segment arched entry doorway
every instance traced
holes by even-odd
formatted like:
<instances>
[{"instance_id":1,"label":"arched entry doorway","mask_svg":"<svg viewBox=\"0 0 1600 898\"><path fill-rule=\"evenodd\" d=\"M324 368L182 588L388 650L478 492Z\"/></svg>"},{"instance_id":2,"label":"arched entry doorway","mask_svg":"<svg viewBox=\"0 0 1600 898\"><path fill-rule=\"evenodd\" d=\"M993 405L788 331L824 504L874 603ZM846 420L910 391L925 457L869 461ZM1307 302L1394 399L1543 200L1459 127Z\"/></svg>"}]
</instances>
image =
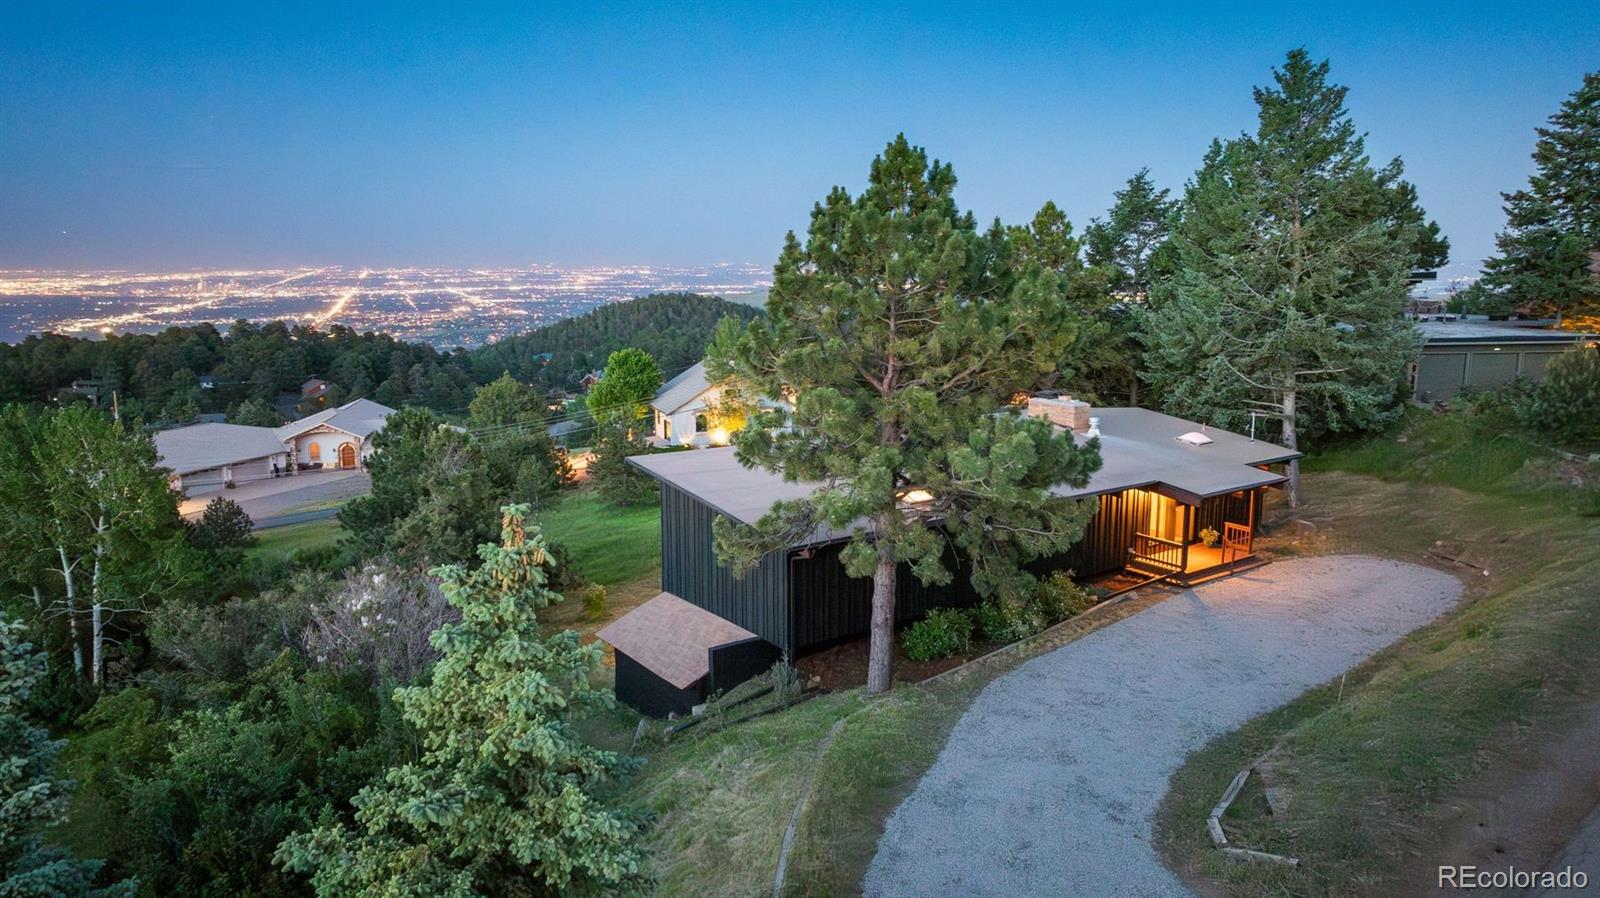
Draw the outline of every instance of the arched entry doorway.
<instances>
[{"instance_id":1,"label":"arched entry doorway","mask_svg":"<svg viewBox=\"0 0 1600 898\"><path fill-rule=\"evenodd\" d=\"M339 468L354 468L357 463L357 454L356 447L351 443L344 443L339 448Z\"/></svg>"}]
</instances>

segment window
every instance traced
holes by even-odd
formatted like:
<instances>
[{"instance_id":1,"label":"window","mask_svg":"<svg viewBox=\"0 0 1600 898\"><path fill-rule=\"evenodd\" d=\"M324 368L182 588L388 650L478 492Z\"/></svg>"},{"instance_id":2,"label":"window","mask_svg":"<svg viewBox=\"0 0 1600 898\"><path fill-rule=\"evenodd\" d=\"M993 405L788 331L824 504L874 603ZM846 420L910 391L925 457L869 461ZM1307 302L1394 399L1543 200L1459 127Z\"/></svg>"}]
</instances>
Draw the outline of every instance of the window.
<instances>
[{"instance_id":1,"label":"window","mask_svg":"<svg viewBox=\"0 0 1600 898\"><path fill-rule=\"evenodd\" d=\"M703 414L696 414L694 421L695 431L698 433L706 432L709 428L709 423L707 415Z\"/></svg>"},{"instance_id":2,"label":"window","mask_svg":"<svg viewBox=\"0 0 1600 898\"><path fill-rule=\"evenodd\" d=\"M311 442L308 447L309 459L311 463L316 463L320 462L321 451L320 444L316 442Z\"/></svg>"}]
</instances>

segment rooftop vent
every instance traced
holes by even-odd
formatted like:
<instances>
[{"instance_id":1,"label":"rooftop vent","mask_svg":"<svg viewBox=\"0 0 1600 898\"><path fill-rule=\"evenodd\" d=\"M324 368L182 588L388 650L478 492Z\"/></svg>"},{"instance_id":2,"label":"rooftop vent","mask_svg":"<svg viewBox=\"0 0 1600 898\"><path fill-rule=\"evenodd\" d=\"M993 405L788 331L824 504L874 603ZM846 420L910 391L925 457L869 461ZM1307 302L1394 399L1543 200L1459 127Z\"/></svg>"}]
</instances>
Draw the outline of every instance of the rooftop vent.
<instances>
[{"instance_id":1,"label":"rooftop vent","mask_svg":"<svg viewBox=\"0 0 1600 898\"><path fill-rule=\"evenodd\" d=\"M1213 442L1212 438L1203 433L1195 431L1190 431L1175 438L1179 441L1190 445L1199 446L1209 445Z\"/></svg>"}]
</instances>

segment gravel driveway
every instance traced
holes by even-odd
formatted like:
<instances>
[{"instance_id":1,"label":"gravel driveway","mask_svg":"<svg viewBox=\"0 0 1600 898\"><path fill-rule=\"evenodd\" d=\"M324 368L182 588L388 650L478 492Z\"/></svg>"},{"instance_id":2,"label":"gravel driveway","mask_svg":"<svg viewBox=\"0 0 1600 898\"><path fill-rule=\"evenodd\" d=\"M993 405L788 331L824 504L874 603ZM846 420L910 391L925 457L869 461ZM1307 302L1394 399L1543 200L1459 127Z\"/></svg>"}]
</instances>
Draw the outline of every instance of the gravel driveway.
<instances>
[{"instance_id":1,"label":"gravel driveway","mask_svg":"<svg viewBox=\"0 0 1600 898\"><path fill-rule=\"evenodd\" d=\"M1191 893L1163 866L1151 844L1152 819L1171 776L1186 756L1214 738L1324 682L1456 604L1462 588L1456 577L1429 568L1362 556L1331 556L1284 561L1192 589L1027 663L987 686L959 721L934 766L889 819L863 886L872 898L950 896L1187 896Z\"/></svg>"}]
</instances>

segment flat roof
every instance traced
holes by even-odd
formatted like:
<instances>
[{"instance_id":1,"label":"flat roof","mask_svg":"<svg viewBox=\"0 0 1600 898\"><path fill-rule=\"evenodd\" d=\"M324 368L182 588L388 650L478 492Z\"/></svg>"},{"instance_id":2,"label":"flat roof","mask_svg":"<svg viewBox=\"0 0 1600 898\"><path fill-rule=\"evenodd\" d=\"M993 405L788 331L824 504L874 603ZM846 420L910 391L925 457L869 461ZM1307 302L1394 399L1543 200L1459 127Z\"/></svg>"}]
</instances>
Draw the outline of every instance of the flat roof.
<instances>
[{"instance_id":1,"label":"flat roof","mask_svg":"<svg viewBox=\"0 0 1600 898\"><path fill-rule=\"evenodd\" d=\"M1089 414L1100 419L1102 466L1081 489L1063 485L1051 491L1057 496L1081 498L1144 487L1192 504L1213 496L1282 482L1287 478L1254 466L1294 460L1301 454L1279 445L1141 408L1096 408ZM651 476L688 493L725 516L747 524L754 524L779 501L805 498L821 486L817 482L787 481L780 474L741 466L731 446L629 457L628 462ZM821 528L802 544L825 541L848 534ZM1188 432L1202 432L1212 441L1198 447L1177 439ZM1080 433L1073 438L1081 445L1088 440Z\"/></svg>"},{"instance_id":2,"label":"flat roof","mask_svg":"<svg viewBox=\"0 0 1600 898\"><path fill-rule=\"evenodd\" d=\"M1519 325L1515 323L1472 320L1443 321L1430 320L1416 322L1416 328L1424 337L1425 345L1510 342L1527 343L1554 343L1567 344L1580 342L1586 339L1596 339L1596 335L1552 329L1536 325Z\"/></svg>"},{"instance_id":3,"label":"flat roof","mask_svg":"<svg viewBox=\"0 0 1600 898\"><path fill-rule=\"evenodd\" d=\"M600 630L596 636L679 689L686 689L709 673L709 651L716 646L756 638L756 634L668 592L664 591Z\"/></svg>"}]
</instances>

